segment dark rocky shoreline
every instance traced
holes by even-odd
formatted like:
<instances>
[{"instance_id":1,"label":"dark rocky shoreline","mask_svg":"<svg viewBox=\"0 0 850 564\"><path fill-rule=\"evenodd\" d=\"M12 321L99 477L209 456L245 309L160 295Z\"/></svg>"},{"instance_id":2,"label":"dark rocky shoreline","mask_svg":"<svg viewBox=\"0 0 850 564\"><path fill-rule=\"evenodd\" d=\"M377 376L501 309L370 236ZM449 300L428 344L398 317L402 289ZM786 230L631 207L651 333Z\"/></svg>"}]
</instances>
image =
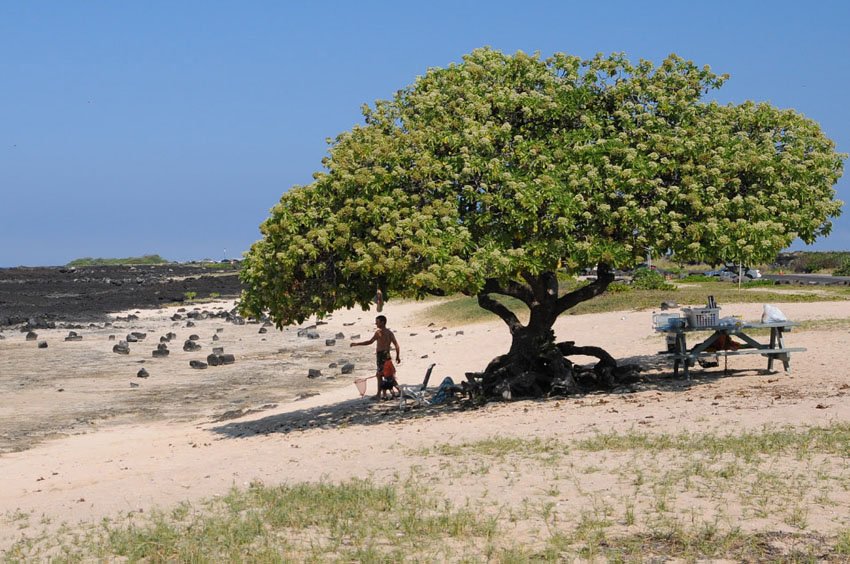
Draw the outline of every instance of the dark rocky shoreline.
<instances>
[{"instance_id":1,"label":"dark rocky shoreline","mask_svg":"<svg viewBox=\"0 0 850 564\"><path fill-rule=\"evenodd\" d=\"M48 328L60 323L100 322L107 319L108 314L130 309L154 308L185 301L189 292L194 292L196 300L212 297L237 298L241 290L237 266L220 269L192 265L168 264L162 265L63 267L21 267L0 269L0 327L19 326L27 328Z\"/></svg>"}]
</instances>

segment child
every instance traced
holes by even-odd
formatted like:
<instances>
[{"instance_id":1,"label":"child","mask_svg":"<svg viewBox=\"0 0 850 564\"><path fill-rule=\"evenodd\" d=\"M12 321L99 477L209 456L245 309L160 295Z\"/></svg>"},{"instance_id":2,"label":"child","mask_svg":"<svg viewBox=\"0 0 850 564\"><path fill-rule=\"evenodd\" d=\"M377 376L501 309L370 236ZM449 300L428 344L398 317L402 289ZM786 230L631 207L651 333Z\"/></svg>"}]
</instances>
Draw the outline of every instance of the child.
<instances>
[{"instance_id":1,"label":"child","mask_svg":"<svg viewBox=\"0 0 850 564\"><path fill-rule=\"evenodd\" d=\"M395 367L390 359L387 359L384 364L381 381L379 383L379 391L383 400L399 397L400 391L396 377L396 371ZM392 397L386 396L389 391Z\"/></svg>"}]
</instances>

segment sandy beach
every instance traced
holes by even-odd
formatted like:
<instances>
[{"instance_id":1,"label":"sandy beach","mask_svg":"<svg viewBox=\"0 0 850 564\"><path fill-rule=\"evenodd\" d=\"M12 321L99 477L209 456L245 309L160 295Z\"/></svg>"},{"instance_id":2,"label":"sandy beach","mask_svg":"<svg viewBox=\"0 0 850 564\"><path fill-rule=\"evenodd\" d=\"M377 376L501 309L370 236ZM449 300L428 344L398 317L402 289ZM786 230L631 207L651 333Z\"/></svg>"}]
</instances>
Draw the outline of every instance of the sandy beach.
<instances>
[{"instance_id":1,"label":"sandy beach","mask_svg":"<svg viewBox=\"0 0 850 564\"><path fill-rule=\"evenodd\" d=\"M766 359L756 355L729 358L727 369L693 370L693 380L672 379L672 367L654 354L664 348L664 337L652 331L650 310L561 317L556 326L557 338L602 346L618 359L644 366L642 382L609 392L546 400L491 403L479 409L462 409L456 404L400 411L397 401L374 401L374 379L364 398L359 396L352 380L372 374L372 347L348 348L350 340L371 336L375 311L343 310L322 321L279 330L256 323L235 324L215 315L194 319L194 327L186 327L192 305L178 307L121 312L109 326L97 325L75 330L83 340L66 342L67 327L37 331L46 349L7 328L0 343L0 476L0 551L38 528L151 511L224 494L233 486L347 480L355 477L420 481L456 505L476 504L487 511L549 501L567 529L601 505L617 508L629 499L636 514L652 514L652 496L635 483L633 472L673 472L687 461L680 455L629 454L619 451L571 452L554 467L533 459L485 460L489 471L474 471L475 459L436 456L431 449L441 445L464 446L495 437L554 440L565 443L609 433L723 435L785 427L806 428L850 422L850 373L846 359L850 336L846 329L791 331L787 345L808 349L792 357L792 372L766 373ZM850 528L850 450L844 456L802 461L783 456L774 470L800 475L806 522L795 522L778 499L759 515L742 496L696 489L670 495L668 512L683 519L688 515L749 531L811 531L832 536ZM499 320L450 327L429 319L427 310L434 302L389 302L383 310L402 347L398 376L402 384L420 383L428 364L437 363L430 383L435 387L446 375L461 381L466 371L481 371L491 358L508 350L509 334ZM850 301L780 305L783 312L794 321L850 318ZM203 360L215 345L234 355L235 363L199 370L189 367L189 359ZM722 313L758 320L762 303L727 305ZM144 341L131 344L128 356L111 352L116 342L132 331L147 333ZM167 358L151 358L160 336L175 332ZM517 542L539 540L541 532L524 524L515 531ZM807 482L814 470L830 468L830 487ZM229 310L233 302L221 301L194 306L210 314ZM185 353L180 345L195 333L202 350ZM313 340L297 334L310 326L320 335ZM344 363L355 364L353 373L341 374ZM307 378L310 368L323 372L318 378ZM21 527L21 515L29 516L29 527ZM142 367L150 377L136 377Z\"/></svg>"}]
</instances>

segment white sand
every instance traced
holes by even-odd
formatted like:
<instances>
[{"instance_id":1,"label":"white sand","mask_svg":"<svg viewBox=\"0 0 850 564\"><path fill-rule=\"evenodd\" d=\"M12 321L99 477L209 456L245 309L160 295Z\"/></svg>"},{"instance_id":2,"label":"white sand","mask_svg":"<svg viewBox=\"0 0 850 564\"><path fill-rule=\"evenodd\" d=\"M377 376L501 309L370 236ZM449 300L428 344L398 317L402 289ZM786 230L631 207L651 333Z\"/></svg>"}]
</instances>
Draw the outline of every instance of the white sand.
<instances>
[{"instance_id":1,"label":"white sand","mask_svg":"<svg viewBox=\"0 0 850 564\"><path fill-rule=\"evenodd\" d=\"M94 420L74 429L73 434L43 441L28 450L0 455L0 515L21 511L54 523L98 520L102 517L171 507L184 500L197 501L258 480L268 484L398 475L405 477L413 471L441 494L459 503L498 492L499 503L512 504L548 499L538 475L518 469L441 479L440 458L418 454L416 448L443 443L459 444L493 436L552 437L566 442L601 432L635 430L663 433L720 431L724 434L779 425L811 426L850 421L848 353L850 331L791 331L786 345L809 349L792 357L792 373L765 374L766 359L756 355L729 358L730 372L693 370L694 382L672 381L670 365L659 365L653 354L664 347L663 338L651 330L651 311L561 317L555 328L559 339L602 346L619 359L628 358L661 369L648 371L649 381L632 394L599 394L555 400L496 403L472 411L416 410L399 416L396 402L377 402L358 396L349 376L321 384L318 395L294 402L290 391L279 392L290 399L240 418L216 422L211 419L222 412L222 404L204 403L191 421L165 413L153 418L125 413L119 417ZM500 320L458 327L430 326L420 315L427 304L389 302L383 310L402 347L399 381L418 384L429 363L436 362L432 385L449 375L459 382L466 371L481 371L493 357L508 350L509 336ZM227 378L243 378L267 365L295 371L301 380L306 364L280 366L285 356L274 351L292 335L272 329L261 342L255 325L246 327L227 346L238 358ZM99 409L110 393L124 394L138 364L107 351L103 332L79 343L51 344L51 350L87 350L120 374L97 379L104 392L76 395L74 402L90 402ZM584 473L582 488L562 485L559 499L573 516L597 503L601 495L626 495L634 487L603 472ZM850 526L850 502L846 489L833 495L833 504L808 508L810 529L830 533ZM67 397L49 389L16 396L1 409L18 417L61 409ZM782 304L781 309L793 320L850 317L850 302ZM358 332L364 340L372 332L374 312L341 311L321 330L323 335ZM202 378L182 361L146 365L156 374L139 385L148 388L166 380ZM8 333L0 345L4 371L15 365L15 353L35 364L34 343L21 344L24 336ZM172 310L144 313L141 323L153 336L170 330ZM361 377L371 370L372 348L347 349L347 340L332 356L353 355ZM586 454L568 463L613 467L622 462L617 455ZM0 519L0 550L23 534L12 520ZM762 304L724 306L723 314L758 319ZM748 522L756 528L784 527L781 515ZM199 332L213 334L212 322L199 322ZM684 495L676 501L683 506L697 502ZM744 518L729 506L729 519ZM318 349L310 361L327 356ZM61 370L55 363L45 370ZM238 331L229 325L224 334Z\"/></svg>"}]
</instances>

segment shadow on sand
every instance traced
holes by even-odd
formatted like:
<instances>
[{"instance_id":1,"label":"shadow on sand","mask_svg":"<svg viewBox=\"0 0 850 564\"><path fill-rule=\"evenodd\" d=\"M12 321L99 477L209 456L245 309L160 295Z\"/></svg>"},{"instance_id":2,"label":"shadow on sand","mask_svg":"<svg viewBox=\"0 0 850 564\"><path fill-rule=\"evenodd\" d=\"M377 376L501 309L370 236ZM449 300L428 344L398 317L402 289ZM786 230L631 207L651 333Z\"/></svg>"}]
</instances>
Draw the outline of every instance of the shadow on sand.
<instances>
[{"instance_id":1,"label":"shadow on sand","mask_svg":"<svg viewBox=\"0 0 850 564\"><path fill-rule=\"evenodd\" d=\"M275 433L295 433L312 429L330 429L350 427L355 425L370 426L443 415L471 408L466 401L456 400L445 404L429 406L400 408L398 399L383 401L375 400L369 397L358 398L310 408L272 415L249 421L237 421L213 427L212 431L230 438L238 438Z\"/></svg>"},{"instance_id":2,"label":"shadow on sand","mask_svg":"<svg viewBox=\"0 0 850 564\"><path fill-rule=\"evenodd\" d=\"M398 400L379 401L367 396L320 406L262 417L258 419L232 422L213 427L211 431L227 438L241 438L274 433L291 434L313 429L338 429L357 425L364 426L399 423L415 419L448 416L455 412L478 409L467 401L458 399L437 405L400 408ZM732 370L721 367L708 370L692 369L690 382L681 377L673 380L670 362L653 354L620 359L620 364L635 364L643 368L640 378L637 382L606 391L594 391L566 397L561 396L541 399L521 401L539 403L574 399L579 400L588 396L617 395L647 391L680 392L715 382L722 378L748 376L753 374L753 369ZM767 371L755 371L762 375Z\"/></svg>"}]
</instances>

